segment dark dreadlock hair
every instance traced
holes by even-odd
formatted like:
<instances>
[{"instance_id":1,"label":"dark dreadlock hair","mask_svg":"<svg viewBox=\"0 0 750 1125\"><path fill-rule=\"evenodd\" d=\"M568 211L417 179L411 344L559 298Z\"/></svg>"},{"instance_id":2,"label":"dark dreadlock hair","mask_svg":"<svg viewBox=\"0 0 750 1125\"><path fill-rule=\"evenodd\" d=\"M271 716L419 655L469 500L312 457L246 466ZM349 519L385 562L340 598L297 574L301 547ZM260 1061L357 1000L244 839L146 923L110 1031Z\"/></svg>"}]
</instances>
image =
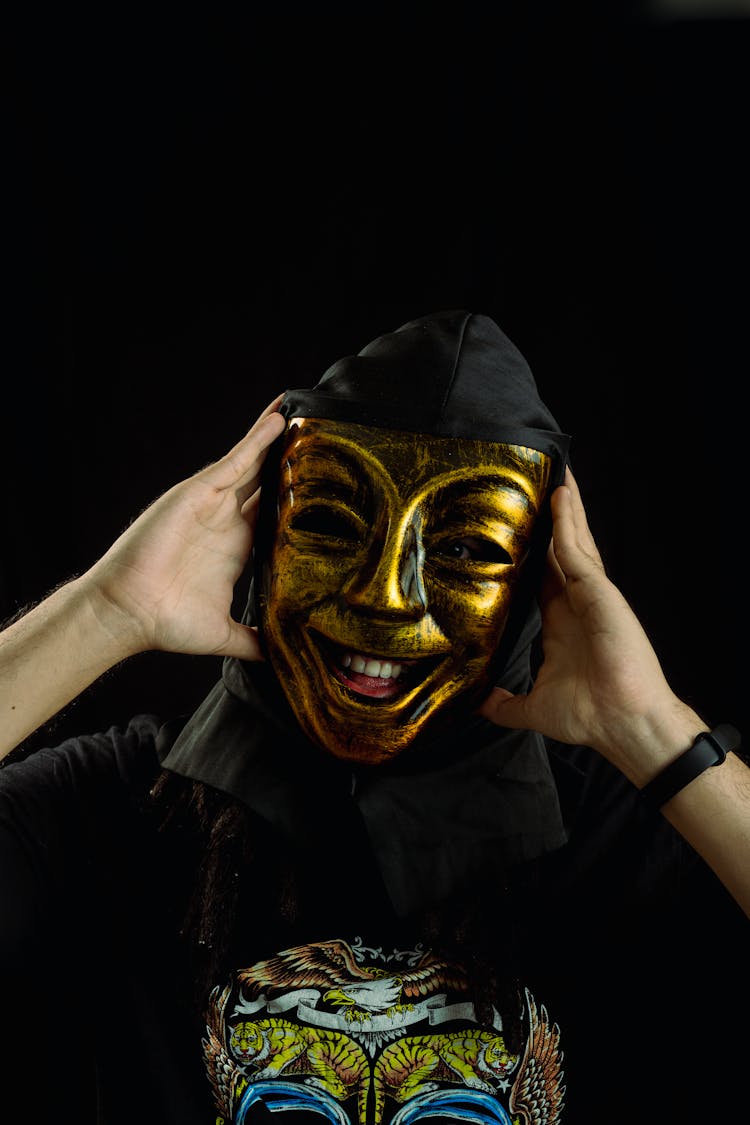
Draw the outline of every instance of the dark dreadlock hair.
<instances>
[{"instance_id":1,"label":"dark dreadlock hair","mask_svg":"<svg viewBox=\"0 0 750 1125\"><path fill-rule=\"evenodd\" d=\"M209 786L163 769L150 791L151 807L160 832L170 837L185 875L181 888L180 933L191 974L197 1015L203 1016L210 990L248 955L248 937L255 929L251 903L262 897L264 949L275 939L277 949L284 948L293 937L300 915L300 870L292 851L274 846L272 856L262 835L265 825L244 803ZM480 1020L491 1023L493 1005L501 1014L507 1048L518 1052L522 1043L522 1000L517 964L520 940L514 921L518 912L510 908L503 916L504 939L499 946L497 922L488 914L486 893L476 889L413 918L415 928L435 953L464 966ZM237 947L237 932L242 932L242 948Z\"/></svg>"}]
</instances>

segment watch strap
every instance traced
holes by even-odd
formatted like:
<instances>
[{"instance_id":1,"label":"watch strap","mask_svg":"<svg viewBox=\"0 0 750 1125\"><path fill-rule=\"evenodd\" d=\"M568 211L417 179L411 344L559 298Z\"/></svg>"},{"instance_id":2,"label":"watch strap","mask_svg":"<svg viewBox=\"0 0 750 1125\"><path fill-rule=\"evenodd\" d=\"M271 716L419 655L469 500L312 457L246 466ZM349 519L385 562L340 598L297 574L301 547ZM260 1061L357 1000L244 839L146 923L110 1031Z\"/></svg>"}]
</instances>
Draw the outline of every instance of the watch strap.
<instances>
[{"instance_id":1,"label":"watch strap","mask_svg":"<svg viewBox=\"0 0 750 1125\"><path fill-rule=\"evenodd\" d=\"M701 732L686 751L657 775L640 790L642 797L655 808L659 809L686 786L708 768L723 763L729 751L736 751L741 746L741 737L739 731L730 724L720 724L712 730Z\"/></svg>"}]
</instances>

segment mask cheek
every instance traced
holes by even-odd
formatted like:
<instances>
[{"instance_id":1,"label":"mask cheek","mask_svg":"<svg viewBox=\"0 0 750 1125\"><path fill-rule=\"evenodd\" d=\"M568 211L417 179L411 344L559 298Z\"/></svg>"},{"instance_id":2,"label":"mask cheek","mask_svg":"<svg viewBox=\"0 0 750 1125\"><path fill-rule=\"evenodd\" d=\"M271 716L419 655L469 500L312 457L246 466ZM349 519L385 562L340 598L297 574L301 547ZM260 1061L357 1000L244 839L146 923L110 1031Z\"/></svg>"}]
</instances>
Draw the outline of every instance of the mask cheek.
<instances>
[{"instance_id":1,"label":"mask cheek","mask_svg":"<svg viewBox=\"0 0 750 1125\"><path fill-rule=\"evenodd\" d=\"M444 582L434 584L431 591L431 608L436 621L442 630L451 640L454 653L458 658L476 663L490 660L498 644L507 620L512 597L512 586L506 581L465 581L451 584Z\"/></svg>"},{"instance_id":2,"label":"mask cheek","mask_svg":"<svg viewBox=\"0 0 750 1125\"><path fill-rule=\"evenodd\" d=\"M290 545L281 545L274 553L269 564L268 598L269 610L287 619L303 622L312 608L336 592L341 582L341 560L334 556L329 557L302 551Z\"/></svg>"},{"instance_id":3,"label":"mask cheek","mask_svg":"<svg viewBox=\"0 0 750 1125\"><path fill-rule=\"evenodd\" d=\"M267 575L264 621L264 636L269 657L286 690L306 710L315 696L317 681L325 675L320 666L321 656L310 628L311 619L323 616L341 587L341 556L307 552L280 540L270 559Z\"/></svg>"}]
</instances>

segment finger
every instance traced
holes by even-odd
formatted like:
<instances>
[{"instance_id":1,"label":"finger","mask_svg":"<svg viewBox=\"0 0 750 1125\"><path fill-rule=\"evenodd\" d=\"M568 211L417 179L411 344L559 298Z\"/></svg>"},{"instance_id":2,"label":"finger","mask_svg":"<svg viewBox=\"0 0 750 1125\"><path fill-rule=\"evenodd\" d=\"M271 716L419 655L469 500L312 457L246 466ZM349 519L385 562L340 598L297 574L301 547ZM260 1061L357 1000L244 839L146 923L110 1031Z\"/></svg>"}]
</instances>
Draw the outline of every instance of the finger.
<instances>
[{"instance_id":1,"label":"finger","mask_svg":"<svg viewBox=\"0 0 750 1125\"><path fill-rule=\"evenodd\" d=\"M285 396L285 392L281 392L266 406L259 416L259 420L264 418L270 414L277 412Z\"/></svg>"},{"instance_id":2,"label":"finger","mask_svg":"<svg viewBox=\"0 0 750 1125\"><path fill-rule=\"evenodd\" d=\"M604 569L602 561L589 527L579 493L571 474L570 481L556 489L552 497L553 529L553 540L555 559L566 578L579 578L591 573L591 568L595 567L600 571Z\"/></svg>"},{"instance_id":3,"label":"finger","mask_svg":"<svg viewBox=\"0 0 750 1125\"><path fill-rule=\"evenodd\" d=\"M539 591L539 603L542 608L547 604L564 589L566 582L565 575L556 557L553 538L550 544L547 553L546 565L543 573Z\"/></svg>"},{"instance_id":4,"label":"finger","mask_svg":"<svg viewBox=\"0 0 750 1125\"><path fill-rule=\"evenodd\" d=\"M267 450L285 428L286 420L279 412L269 411L259 417L251 428L240 441L221 458L203 471L204 478L215 487L220 489L235 488L239 500L242 504L257 488L260 470Z\"/></svg>"},{"instance_id":5,"label":"finger","mask_svg":"<svg viewBox=\"0 0 750 1125\"><path fill-rule=\"evenodd\" d=\"M568 490L572 515L572 520L582 548L602 566L602 561L588 518L578 483L569 466L566 469L566 479L563 484Z\"/></svg>"},{"instance_id":6,"label":"finger","mask_svg":"<svg viewBox=\"0 0 750 1125\"><path fill-rule=\"evenodd\" d=\"M579 487L570 467L566 466L564 486L568 491L571 504L571 510L574 528L582 544L588 549L592 549L594 553L598 554L594 538L590 528L585 508Z\"/></svg>"}]
</instances>

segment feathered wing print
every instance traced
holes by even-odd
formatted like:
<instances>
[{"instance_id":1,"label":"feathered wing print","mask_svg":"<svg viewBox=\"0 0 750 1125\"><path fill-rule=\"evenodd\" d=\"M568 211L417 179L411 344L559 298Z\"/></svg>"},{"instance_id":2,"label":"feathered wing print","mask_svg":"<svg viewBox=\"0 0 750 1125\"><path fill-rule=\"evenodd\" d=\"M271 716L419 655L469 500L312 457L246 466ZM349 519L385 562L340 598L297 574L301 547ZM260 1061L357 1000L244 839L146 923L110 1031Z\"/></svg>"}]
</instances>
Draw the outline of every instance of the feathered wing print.
<instances>
[{"instance_id":1,"label":"feathered wing print","mask_svg":"<svg viewBox=\"0 0 750 1125\"><path fill-rule=\"evenodd\" d=\"M270 998L289 989L315 988L348 996L364 1009L379 1007L383 997L390 995L384 981L391 981L390 998L391 1005L399 999L407 1003L430 995L437 984L464 994L468 988L464 971L428 950L415 966L390 972L383 969L361 966L357 961L351 947L346 941L335 939L315 945L305 945L289 949L239 972L238 980L246 989L249 997L255 998L265 991Z\"/></svg>"},{"instance_id":2,"label":"feathered wing print","mask_svg":"<svg viewBox=\"0 0 750 1125\"><path fill-rule=\"evenodd\" d=\"M465 970L453 963L428 951L413 968L400 974L404 998L408 1000L418 999L428 995L437 987L449 989L460 994L465 994L468 990L468 982Z\"/></svg>"},{"instance_id":3,"label":"feathered wing print","mask_svg":"<svg viewBox=\"0 0 750 1125\"><path fill-rule=\"evenodd\" d=\"M562 1069L563 1053L560 1049L560 1030L557 1024L551 1025L545 1006L538 1008L529 990L525 989L529 1028L525 1050L510 1094L509 1107L512 1112L520 1115L525 1125L535 1125L538 1121L548 1125L559 1125L564 1104L565 1086L561 1084L564 1074Z\"/></svg>"},{"instance_id":4,"label":"feathered wing print","mask_svg":"<svg viewBox=\"0 0 750 1125\"><path fill-rule=\"evenodd\" d=\"M372 970L360 967L349 944L344 941L334 939L317 944L303 945L282 951L272 958L258 962L251 967L240 971L237 979L248 989L248 995L254 998L266 989L270 996L290 988L329 988L347 981L371 981L374 975Z\"/></svg>"},{"instance_id":5,"label":"feathered wing print","mask_svg":"<svg viewBox=\"0 0 750 1125\"><path fill-rule=\"evenodd\" d=\"M238 1096L248 1083L240 1068L224 1048L224 1014L227 1002L232 990L231 983L222 990L215 988L211 995L207 1017L207 1038L202 1040L203 1051L208 1076L217 1108L226 1119L231 1120Z\"/></svg>"}]
</instances>

